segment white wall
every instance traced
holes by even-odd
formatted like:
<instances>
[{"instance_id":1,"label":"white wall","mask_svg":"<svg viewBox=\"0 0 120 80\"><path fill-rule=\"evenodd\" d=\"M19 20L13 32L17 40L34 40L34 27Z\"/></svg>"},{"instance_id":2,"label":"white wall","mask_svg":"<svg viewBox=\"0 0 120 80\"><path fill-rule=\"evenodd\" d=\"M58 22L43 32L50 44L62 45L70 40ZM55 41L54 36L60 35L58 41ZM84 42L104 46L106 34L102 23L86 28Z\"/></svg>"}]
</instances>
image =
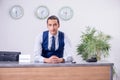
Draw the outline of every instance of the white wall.
<instances>
[{"instance_id":1,"label":"white wall","mask_svg":"<svg viewBox=\"0 0 120 80\"><path fill-rule=\"evenodd\" d=\"M64 21L60 19L61 23L61 25L60 30L61 30L67 33L72 42L75 55L75 59L79 62L81 59L76 54L76 47L80 40L80 36L82 31L84 31L85 27L88 26L94 27L99 30L103 31L103 32L112 36L112 38L110 42L112 47L111 46L110 55L108 58L108 60L114 63L117 75L117 78L120 78L120 67L119 69L120 63L120 53L119 55L120 49L120 44L119 46L120 36L120 0L0 0L0 50L15 51L21 51L23 55L24 54L33 54L34 40L36 35L46 29L46 20L41 20L37 19L34 13L37 7L41 5L44 5L48 7L50 11L50 15L52 15L54 14L58 16L58 12L61 7L66 6L70 6L74 11L74 15L72 19L68 21ZM21 19L17 20L12 19L9 14L9 9L14 5L19 5L23 7L24 11L24 15Z\"/></svg>"}]
</instances>

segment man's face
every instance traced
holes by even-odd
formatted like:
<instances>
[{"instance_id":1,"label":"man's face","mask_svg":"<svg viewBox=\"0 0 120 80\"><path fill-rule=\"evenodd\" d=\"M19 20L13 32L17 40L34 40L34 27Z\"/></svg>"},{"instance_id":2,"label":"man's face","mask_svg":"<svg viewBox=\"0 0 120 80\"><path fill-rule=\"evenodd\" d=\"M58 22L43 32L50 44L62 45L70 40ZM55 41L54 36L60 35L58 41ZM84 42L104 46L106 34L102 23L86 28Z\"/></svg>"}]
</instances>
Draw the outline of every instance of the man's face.
<instances>
[{"instance_id":1,"label":"man's face","mask_svg":"<svg viewBox=\"0 0 120 80\"><path fill-rule=\"evenodd\" d=\"M48 29L52 35L56 35L59 27L59 25L57 21L58 20L53 19L49 19L47 25Z\"/></svg>"}]
</instances>

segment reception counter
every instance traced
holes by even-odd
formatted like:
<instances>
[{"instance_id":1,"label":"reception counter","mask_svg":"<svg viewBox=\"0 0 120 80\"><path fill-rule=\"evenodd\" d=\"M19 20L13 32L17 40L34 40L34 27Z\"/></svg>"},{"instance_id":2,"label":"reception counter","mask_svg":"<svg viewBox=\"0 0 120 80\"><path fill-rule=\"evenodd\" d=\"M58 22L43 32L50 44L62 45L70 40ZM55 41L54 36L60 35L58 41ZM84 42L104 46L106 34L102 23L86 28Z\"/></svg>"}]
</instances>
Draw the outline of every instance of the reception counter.
<instances>
[{"instance_id":1,"label":"reception counter","mask_svg":"<svg viewBox=\"0 0 120 80\"><path fill-rule=\"evenodd\" d=\"M0 80L113 80L113 63L105 63L101 62L89 63L86 62L77 64L67 63L54 64L40 63L25 63L9 62L0 62Z\"/></svg>"}]
</instances>

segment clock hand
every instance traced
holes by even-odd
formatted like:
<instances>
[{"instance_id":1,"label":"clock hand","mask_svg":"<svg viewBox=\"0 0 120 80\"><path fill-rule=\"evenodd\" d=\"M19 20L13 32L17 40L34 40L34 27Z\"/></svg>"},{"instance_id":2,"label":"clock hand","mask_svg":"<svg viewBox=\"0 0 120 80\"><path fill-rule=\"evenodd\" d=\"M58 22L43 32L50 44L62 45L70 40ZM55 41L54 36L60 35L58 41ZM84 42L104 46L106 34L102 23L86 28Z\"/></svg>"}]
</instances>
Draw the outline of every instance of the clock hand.
<instances>
[{"instance_id":1,"label":"clock hand","mask_svg":"<svg viewBox=\"0 0 120 80\"><path fill-rule=\"evenodd\" d=\"M17 9L15 13L16 14L16 18L18 13L17 11Z\"/></svg>"}]
</instances>

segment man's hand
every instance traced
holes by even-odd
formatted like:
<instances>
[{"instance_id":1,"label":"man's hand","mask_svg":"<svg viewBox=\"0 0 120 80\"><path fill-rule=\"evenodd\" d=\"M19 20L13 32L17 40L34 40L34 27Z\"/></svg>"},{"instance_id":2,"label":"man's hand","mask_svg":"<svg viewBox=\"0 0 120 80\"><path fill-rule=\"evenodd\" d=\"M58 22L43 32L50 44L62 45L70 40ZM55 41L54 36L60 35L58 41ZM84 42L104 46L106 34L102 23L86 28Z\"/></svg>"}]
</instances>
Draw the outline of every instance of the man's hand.
<instances>
[{"instance_id":1,"label":"man's hand","mask_svg":"<svg viewBox=\"0 0 120 80\"><path fill-rule=\"evenodd\" d=\"M60 58L56 56L52 56L49 58L45 58L44 61L46 63L63 63L64 61L64 59L62 58Z\"/></svg>"}]
</instances>

